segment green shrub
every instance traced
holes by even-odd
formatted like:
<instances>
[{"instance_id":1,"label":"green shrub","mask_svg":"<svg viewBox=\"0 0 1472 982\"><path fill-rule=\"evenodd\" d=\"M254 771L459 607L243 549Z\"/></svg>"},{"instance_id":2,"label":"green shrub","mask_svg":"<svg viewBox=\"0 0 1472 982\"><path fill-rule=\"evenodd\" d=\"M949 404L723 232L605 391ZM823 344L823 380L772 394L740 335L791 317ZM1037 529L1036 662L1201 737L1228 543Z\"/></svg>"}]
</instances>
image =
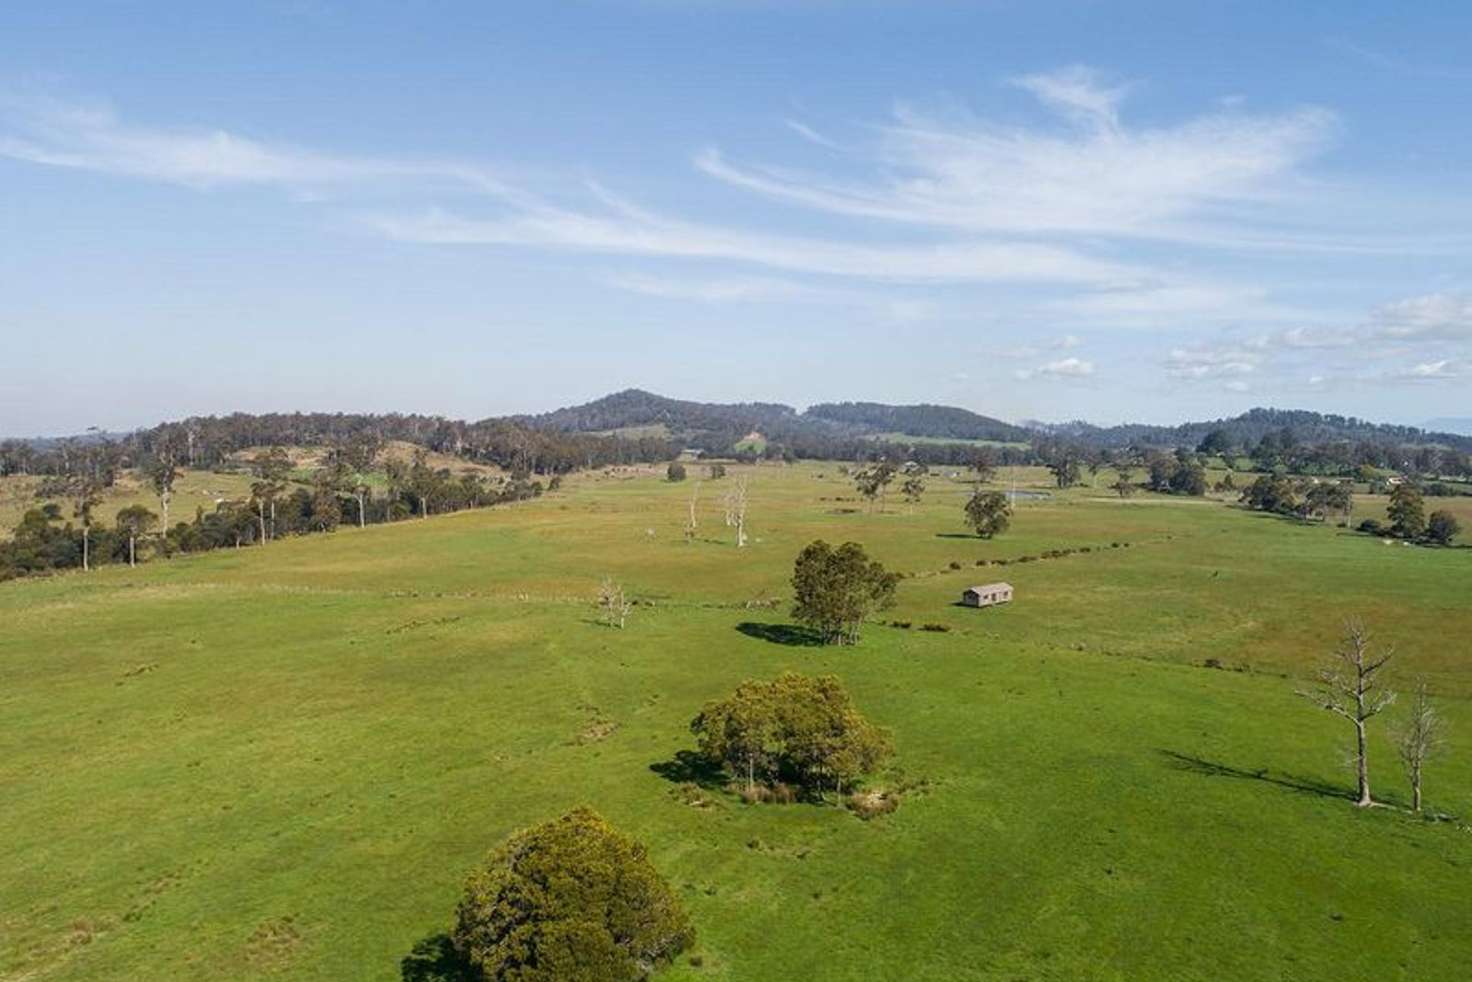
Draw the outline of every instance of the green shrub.
<instances>
[{"instance_id":1,"label":"green shrub","mask_svg":"<svg viewBox=\"0 0 1472 982\"><path fill-rule=\"evenodd\" d=\"M582 807L556 819L515 834L487 857L485 863L468 878L451 937L457 951L487 979L514 979L520 982L621 982L642 979L691 944L695 933L678 899L649 861L644 847L614 829L590 808Z\"/></svg>"}]
</instances>

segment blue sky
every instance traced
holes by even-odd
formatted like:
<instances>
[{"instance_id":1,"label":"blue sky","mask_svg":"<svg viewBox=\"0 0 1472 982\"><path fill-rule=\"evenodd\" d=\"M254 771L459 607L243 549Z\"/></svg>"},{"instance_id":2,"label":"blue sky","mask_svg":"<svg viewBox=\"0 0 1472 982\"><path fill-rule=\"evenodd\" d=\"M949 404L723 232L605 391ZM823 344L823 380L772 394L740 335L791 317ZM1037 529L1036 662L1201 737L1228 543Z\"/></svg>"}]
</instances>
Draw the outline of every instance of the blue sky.
<instances>
[{"instance_id":1,"label":"blue sky","mask_svg":"<svg viewBox=\"0 0 1472 982\"><path fill-rule=\"evenodd\" d=\"M943 402L1006 418L1177 421L1275 404L1413 423L1472 411L1472 131L1464 123L1472 95L1472 8L1464 4L731 2L151 4L118 2L14 5L0 36L0 433L48 433L137 426L193 413L278 410L419 411L471 418L552 408L632 385L704 400Z\"/></svg>"}]
</instances>

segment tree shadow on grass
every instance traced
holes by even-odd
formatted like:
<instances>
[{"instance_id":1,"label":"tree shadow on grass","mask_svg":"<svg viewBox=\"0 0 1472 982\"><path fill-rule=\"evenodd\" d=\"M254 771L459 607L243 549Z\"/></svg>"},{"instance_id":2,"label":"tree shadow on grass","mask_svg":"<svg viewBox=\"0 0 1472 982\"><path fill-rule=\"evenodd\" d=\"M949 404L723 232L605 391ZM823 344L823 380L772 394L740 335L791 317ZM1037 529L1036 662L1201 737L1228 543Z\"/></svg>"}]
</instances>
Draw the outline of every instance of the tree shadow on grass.
<instances>
[{"instance_id":1,"label":"tree shadow on grass","mask_svg":"<svg viewBox=\"0 0 1472 982\"><path fill-rule=\"evenodd\" d=\"M822 637L815 632L797 625L750 622L742 622L735 627L737 631L747 636L772 643L790 646L822 646Z\"/></svg>"},{"instance_id":2,"label":"tree shadow on grass","mask_svg":"<svg viewBox=\"0 0 1472 982\"><path fill-rule=\"evenodd\" d=\"M728 780L723 769L695 752L688 750L680 750L670 760L657 762L649 765L649 769L670 782L678 784L690 783L706 790L717 790L725 787Z\"/></svg>"},{"instance_id":3,"label":"tree shadow on grass","mask_svg":"<svg viewBox=\"0 0 1472 982\"><path fill-rule=\"evenodd\" d=\"M441 931L420 939L400 962L402 982L478 982L483 976L456 951L449 936Z\"/></svg>"},{"instance_id":4,"label":"tree shadow on grass","mask_svg":"<svg viewBox=\"0 0 1472 982\"><path fill-rule=\"evenodd\" d=\"M973 533L945 532L935 533L935 537L946 539L960 539L976 541L984 541L981 537Z\"/></svg>"},{"instance_id":5,"label":"tree shadow on grass","mask_svg":"<svg viewBox=\"0 0 1472 982\"><path fill-rule=\"evenodd\" d=\"M1169 760L1175 769L1210 777L1228 777L1258 781L1298 792L1339 799L1354 800L1354 795L1346 788L1310 778L1305 778L1289 774L1272 775L1267 768L1251 770L1236 767L1160 748L1159 753Z\"/></svg>"}]
</instances>

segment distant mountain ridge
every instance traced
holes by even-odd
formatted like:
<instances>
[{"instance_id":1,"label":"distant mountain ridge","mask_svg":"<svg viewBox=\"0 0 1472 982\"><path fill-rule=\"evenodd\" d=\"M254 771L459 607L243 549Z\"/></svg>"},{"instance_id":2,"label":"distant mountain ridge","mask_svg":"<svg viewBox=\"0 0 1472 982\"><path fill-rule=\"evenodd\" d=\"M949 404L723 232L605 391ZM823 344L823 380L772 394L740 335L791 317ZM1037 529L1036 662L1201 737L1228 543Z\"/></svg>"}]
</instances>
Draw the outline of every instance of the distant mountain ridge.
<instances>
[{"instance_id":1,"label":"distant mountain ridge","mask_svg":"<svg viewBox=\"0 0 1472 982\"><path fill-rule=\"evenodd\" d=\"M1433 443L1472 452L1472 437L1452 431L1427 431L1416 427L1372 422L1355 417L1298 410L1255 408L1237 416L1175 425L1123 424L1105 428L1084 422L1015 424L957 407L932 404L894 405L871 402L819 403L802 412L782 403L710 403L674 399L639 389L627 389L584 404L537 415L513 416L510 420L533 428L570 432L602 432L653 425L665 426L674 438L711 449L736 442L754 429L774 441L800 444L823 440L887 437L900 443L905 435L916 439L1032 443L1041 440L1063 440L1099 447L1145 446L1167 448L1198 445L1209 432L1222 431L1233 445L1253 446L1268 434L1289 431L1298 442Z\"/></svg>"}]
</instances>

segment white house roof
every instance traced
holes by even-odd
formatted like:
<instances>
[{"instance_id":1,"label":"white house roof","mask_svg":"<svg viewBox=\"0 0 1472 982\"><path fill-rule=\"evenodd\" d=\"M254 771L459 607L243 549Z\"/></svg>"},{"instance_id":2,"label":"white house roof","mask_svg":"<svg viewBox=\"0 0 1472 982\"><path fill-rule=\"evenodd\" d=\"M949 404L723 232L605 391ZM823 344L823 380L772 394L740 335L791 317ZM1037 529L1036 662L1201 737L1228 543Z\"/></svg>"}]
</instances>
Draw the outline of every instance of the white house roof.
<instances>
[{"instance_id":1,"label":"white house roof","mask_svg":"<svg viewBox=\"0 0 1472 982\"><path fill-rule=\"evenodd\" d=\"M1006 590L1011 591L1013 588L1011 584L1006 582L997 582L986 584L969 587L968 590L972 592L981 593L999 590Z\"/></svg>"}]
</instances>

